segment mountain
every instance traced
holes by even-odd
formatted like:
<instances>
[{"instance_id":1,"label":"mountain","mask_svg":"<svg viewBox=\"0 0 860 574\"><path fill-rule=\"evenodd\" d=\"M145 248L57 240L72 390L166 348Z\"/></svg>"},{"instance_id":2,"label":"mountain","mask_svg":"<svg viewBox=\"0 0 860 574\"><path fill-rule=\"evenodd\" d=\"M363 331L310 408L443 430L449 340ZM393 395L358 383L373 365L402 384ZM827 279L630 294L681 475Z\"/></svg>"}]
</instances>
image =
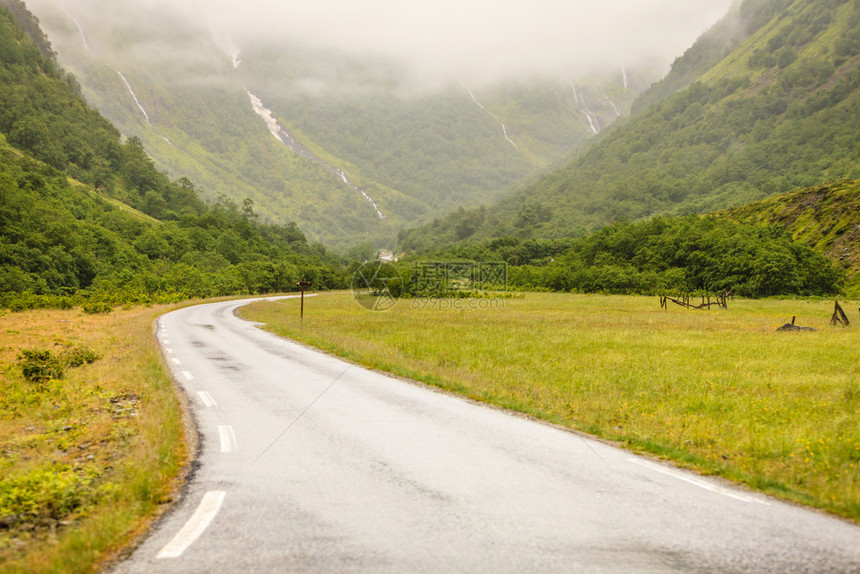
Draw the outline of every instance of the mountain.
<instances>
[{"instance_id":1,"label":"mountain","mask_svg":"<svg viewBox=\"0 0 860 574\"><path fill-rule=\"evenodd\" d=\"M792 238L811 247L846 270L849 280L847 291L855 295L860 294L860 180L845 180L839 182L802 189L722 212L718 216L742 223L754 223L778 226L790 234Z\"/></svg>"},{"instance_id":2,"label":"mountain","mask_svg":"<svg viewBox=\"0 0 860 574\"><path fill-rule=\"evenodd\" d=\"M276 223L323 221L327 215L343 213L339 220L343 228L362 238L371 230L371 210L363 214L366 202L356 193L339 185L338 177L302 160L273 138L262 119L256 114L241 81L224 81L234 75L230 60L215 47L204 25L201 29L169 12L153 12L131 4L104 3L93 7L104 15L103 24L75 18L55 4L45 7L36 2L41 19L59 53L57 58L79 79L85 99L115 124L124 136L138 138L159 168L174 177L188 177L211 199L221 195L237 203L249 197L264 217ZM318 237L318 228L311 225L311 237Z\"/></svg>"},{"instance_id":3,"label":"mountain","mask_svg":"<svg viewBox=\"0 0 860 574\"><path fill-rule=\"evenodd\" d=\"M634 220L656 214L702 213L750 202L793 189L860 176L860 61L860 0L745 0L674 63L671 73L633 106L637 113L604 132L590 148L491 207L460 212L399 236L403 249L420 249L440 241L478 240L507 235L523 238L575 236L619 219Z\"/></svg>"},{"instance_id":4,"label":"mountain","mask_svg":"<svg viewBox=\"0 0 860 574\"><path fill-rule=\"evenodd\" d=\"M317 287L343 287L341 263L320 245L311 245L296 225L277 226L261 223L249 198L240 205L223 197L207 204L187 177L174 182L156 168L137 138L122 140L117 129L82 100L77 83L59 67L38 23L19 0L1 0L0 5L0 304L14 308L72 304L71 298L116 303L179 300L194 297L292 290L299 279L311 280Z\"/></svg>"},{"instance_id":5,"label":"mountain","mask_svg":"<svg viewBox=\"0 0 860 574\"><path fill-rule=\"evenodd\" d=\"M211 196L220 194L237 201L249 196L262 216L280 223L295 221L313 238L341 248L363 241L386 243L400 227L424 222L455 209L495 201L513 185L537 173L593 137L629 110L634 98L657 77L653 70L611 70L585 78L471 86L468 79L434 90L412 89L401 68L389 61L360 59L283 42L275 45L253 37L230 38L210 26L203 11L193 15L166 7L156 13L141 2L30 0L29 4L42 21L64 67L74 74L87 100L126 135L138 137L159 168L174 177L187 176Z\"/></svg>"}]
</instances>

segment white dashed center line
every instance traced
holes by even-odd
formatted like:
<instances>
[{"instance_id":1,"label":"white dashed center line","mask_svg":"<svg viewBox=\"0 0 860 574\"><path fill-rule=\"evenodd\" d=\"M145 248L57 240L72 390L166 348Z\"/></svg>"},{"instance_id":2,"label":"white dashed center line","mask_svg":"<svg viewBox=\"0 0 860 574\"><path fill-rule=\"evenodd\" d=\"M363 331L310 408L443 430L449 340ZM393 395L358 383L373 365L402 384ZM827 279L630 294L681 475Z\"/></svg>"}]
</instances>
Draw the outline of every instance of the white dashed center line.
<instances>
[{"instance_id":1,"label":"white dashed center line","mask_svg":"<svg viewBox=\"0 0 860 574\"><path fill-rule=\"evenodd\" d=\"M157 555L157 559L176 558L182 555L187 548L200 537L218 513L226 495L225 491L210 491L205 494L198 508L192 516L174 537Z\"/></svg>"},{"instance_id":2,"label":"white dashed center line","mask_svg":"<svg viewBox=\"0 0 860 574\"><path fill-rule=\"evenodd\" d=\"M219 425L218 427L221 445L221 453L229 453L237 451L237 441L232 427L227 425Z\"/></svg>"},{"instance_id":3,"label":"white dashed center line","mask_svg":"<svg viewBox=\"0 0 860 574\"><path fill-rule=\"evenodd\" d=\"M217 403L215 401L209 393L204 391L199 391L198 394L199 397L205 406L210 408L217 407Z\"/></svg>"}]
</instances>

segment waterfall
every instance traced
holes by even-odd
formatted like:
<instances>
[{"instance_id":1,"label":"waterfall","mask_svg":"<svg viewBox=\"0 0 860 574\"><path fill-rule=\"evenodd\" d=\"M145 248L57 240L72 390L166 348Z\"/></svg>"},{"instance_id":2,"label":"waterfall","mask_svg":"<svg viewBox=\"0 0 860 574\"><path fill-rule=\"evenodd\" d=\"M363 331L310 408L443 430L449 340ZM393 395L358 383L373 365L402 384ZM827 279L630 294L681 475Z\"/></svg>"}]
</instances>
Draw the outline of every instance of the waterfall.
<instances>
[{"instance_id":1,"label":"waterfall","mask_svg":"<svg viewBox=\"0 0 860 574\"><path fill-rule=\"evenodd\" d=\"M363 198L369 202L380 219L385 218L374 199L362 188L352 182L343 170L332 165L317 156L297 141L279 124L272 111L265 107L261 99L252 93L246 88L254 112L263 119L272 135L280 142L302 158L317 164L338 177L347 186L361 194Z\"/></svg>"},{"instance_id":2,"label":"waterfall","mask_svg":"<svg viewBox=\"0 0 860 574\"><path fill-rule=\"evenodd\" d=\"M604 90L601 90L602 93L604 97L609 103L612 107L618 117L622 117L623 115L621 111L619 109L609 97Z\"/></svg>"},{"instance_id":3,"label":"waterfall","mask_svg":"<svg viewBox=\"0 0 860 574\"><path fill-rule=\"evenodd\" d=\"M520 151L518 146L509 136L505 123L501 121L501 119L485 107L465 85L462 81L460 83L475 103L485 112L495 119L501 125L504 138L509 143L518 151Z\"/></svg>"},{"instance_id":4,"label":"waterfall","mask_svg":"<svg viewBox=\"0 0 860 574\"><path fill-rule=\"evenodd\" d=\"M64 7L63 10L65 13L72 21L77 27L83 45L85 49L89 52L90 48L88 44L81 25Z\"/></svg>"},{"instance_id":5,"label":"waterfall","mask_svg":"<svg viewBox=\"0 0 860 574\"><path fill-rule=\"evenodd\" d=\"M569 82L573 91L574 98L574 102L578 110L585 116L594 135L598 134L601 128L598 117L589 108L584 95L584 91L580 89L578 93L573 82Z\"/></svg>"},{"instance_id":6,"label":"waterfall","mask_svg":"<svg viewBox=\"0 0 860 574\"><path fill-rule=\"evenodd\" d=\"M137 106L143 114L147 122L147 124L152 125L149 117L146 111L141 104L138 99L129 82L121 72L116 71L123 81L127 87L133 99Z\"/></svg>"}]
</instances>

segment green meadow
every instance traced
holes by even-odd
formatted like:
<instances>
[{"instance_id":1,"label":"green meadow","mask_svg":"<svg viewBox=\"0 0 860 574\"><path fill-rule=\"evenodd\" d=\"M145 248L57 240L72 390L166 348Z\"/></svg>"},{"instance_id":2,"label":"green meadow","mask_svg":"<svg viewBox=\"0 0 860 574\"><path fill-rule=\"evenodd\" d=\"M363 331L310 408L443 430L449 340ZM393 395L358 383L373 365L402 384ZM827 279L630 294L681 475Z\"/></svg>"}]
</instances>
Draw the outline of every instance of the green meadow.
<instances>
[{"instance_id":1,"label":"green meadow","mask_svg":"<svg viewBox=\"0 0 860 574\"><path fill-rule=\"evenodd\" d=\"M529 293L511 298L427 301L404 299L385 312L365 310L348 292L324 293L305 301L305 321L299 321L299 300L256 303L241 310L243 317L264 323L275 333L313 345L356 362L613 441L633 451L651 454L704 474L721 476L775 496L813 506L860 521L860 317L857 302L841 302L853 325L832 327L833 300L730 300L727 310L696 311L674 306L662 310L657 297ZM805 332L776 332L795 317L797 325L817 329Z\"/></svg>"}]
</instances>

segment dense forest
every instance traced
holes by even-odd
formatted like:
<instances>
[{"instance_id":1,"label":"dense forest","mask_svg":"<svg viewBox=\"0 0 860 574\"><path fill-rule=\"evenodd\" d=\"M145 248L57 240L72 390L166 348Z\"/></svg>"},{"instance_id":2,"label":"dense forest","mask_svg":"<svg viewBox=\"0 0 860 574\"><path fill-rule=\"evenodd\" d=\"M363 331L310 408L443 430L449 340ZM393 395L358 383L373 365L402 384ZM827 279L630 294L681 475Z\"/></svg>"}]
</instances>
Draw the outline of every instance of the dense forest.
<instances>
[{"instance_id":1,"label":"dense forest","mask_svg":"<svg viewBox=\"0 0 860 574\"><path fill-rule=\"evenodd\" d=\"M113 126L83 102L74 79L58 67L45 37L34 33L35 43L24 30L38 31L38 23L17 0L3 0L15 10L0 7L0 277L1 303L13 308L44 305L67 305L77 300L119 303L292 290L299 279L312 281L317 288L343 287L342 264L320 245L310 245L296 224L278 226L261 223L250 198L239 204L224 197L204 203L193 183L184 178L174 182L156 169L136 138L124 140Z\"/></svg>"},{"instance_id":2,"label":"dense forest","mask_svg":"<svg viewBox=\"0 0 860 574\"><path fill-rule=\"evenodd\" d=\"M837 292L846 272L808 246L794 240L779 227L738 223L724 218L692 216L670 218L658 217L635 223L617 223L577 239L521 239L510 237L459 246L405 262L407 268L415 262L437 259L447 261L501 262L507 263L507 285L515 289L624 294L652 294L730 291L740 296L761 297L798 294L823 295Z\"/></svg>"},{"instance_id":3,"label":"dense forest","mask_svg":"<svg viewBox=\"0 0 860 574\"><path fill-rule=\"evenodd\" d=\"M641 100L653 103L609 130L586 152L492 207L458 212L420 228L399 234L402 250L420 250L439 243L513 235L517 237L573 237L619 219L635 220L654 215L701 213L742 204L791 190L860 175L860 86L860 0L745 0L729 18L746 29L737 37L727 32L738 29L728 21L717 26L717 31L727 29L720 42L708 34L675 63L669 81L686 88L667 96L667 84L659 84Z\"/></svg>"},{"instance_id":4,"label":"dense forest","mask_svg":"<svg viewBox=\"0 0 860 574\"><path fill-rule=\"evenodd\" d=\"M357 192L343 185L339 178L302 159L272 137L262 119L254 113L249 96L227 57L213 44L207 31L181 19L172 11L156 12L128 3L119 10L114 3L103 2L101 26L86 27L88 43L82 44L83 33L57 3L57 13L48 13L48 22L63 51L57 58L71 61L87 102L112 121L123 134L139 139L157 167L176 179L184 177L194 182L202 198L213 199L221 194L236 202L250 197L262 219L281 224L297 221L312 238L335 237L325 231L334 229L342 247L348 240L392 230L389 225L381 225L368 203ZM131 97L132 88L140 106Z\"/></svg>"}]
</instances>

